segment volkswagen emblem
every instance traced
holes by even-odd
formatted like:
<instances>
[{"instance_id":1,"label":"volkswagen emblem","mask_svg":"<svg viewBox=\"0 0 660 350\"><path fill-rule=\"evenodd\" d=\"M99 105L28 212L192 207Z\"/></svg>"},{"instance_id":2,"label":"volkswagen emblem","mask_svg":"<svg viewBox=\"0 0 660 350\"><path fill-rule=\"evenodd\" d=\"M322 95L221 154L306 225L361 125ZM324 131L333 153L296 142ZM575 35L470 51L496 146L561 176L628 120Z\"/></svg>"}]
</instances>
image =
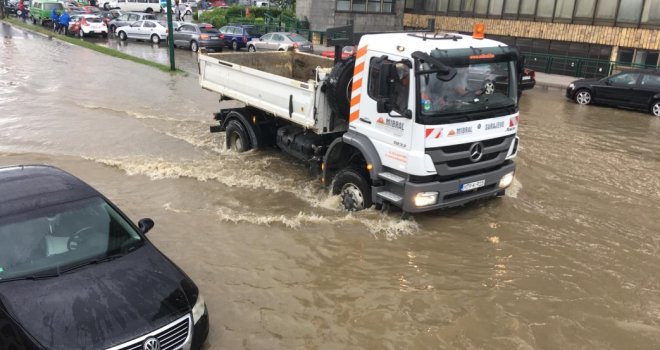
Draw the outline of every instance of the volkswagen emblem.
<instances>
[{"instance_id":1,"label":"volkswagen emblem","mask_svg":"<svg viewBox=\"0 0 660 350\"><path fill-rule=\"evenodd\" d=\"M474 163L475 163L482 159L484 148L483 144L480 142L478 142L471 145L469 150L470 156L470 160Z\"/></svg>"},{"instance_id":2,"label":"volkswagen emblem","mask_svg":"<svg viewBox=\"0 0 660 350\"><path fill-rule=\"evenodd\" d=\"M158 339L154 337L153 337L146 339L143 344L143 350L160 350L160 343Z\"/></svg>"}]
</instances>

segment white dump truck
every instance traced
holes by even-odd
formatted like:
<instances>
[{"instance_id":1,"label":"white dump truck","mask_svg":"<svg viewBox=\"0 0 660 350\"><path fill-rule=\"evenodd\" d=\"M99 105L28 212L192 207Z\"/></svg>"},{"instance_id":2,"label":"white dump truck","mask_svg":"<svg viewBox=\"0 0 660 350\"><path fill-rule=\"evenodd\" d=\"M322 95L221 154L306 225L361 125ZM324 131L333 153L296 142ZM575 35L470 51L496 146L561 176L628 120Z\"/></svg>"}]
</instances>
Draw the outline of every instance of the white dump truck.
<instances>
[{"instance_id":1,"label":"white dump truck","mask_svg":"<svg viewBox=\"0 0 660 350\"><path fill-rule=\"evenodd\" d=\"M518 82L521 63L516 49L483 37L483 31L477 30L473 36L457 34L411 32L407 33L353 34L350 27L327 32L330 38L344 32L343 39L329 39L337 45L357 43L356 54L347 59L331 59L293 51L277 52L199 54L199 82L203 88L220 94L221 99L241 101L244 107L222 109L214 115L219 125L211 126L211 132L226 132L227 147L240 152L274 145L304 162L334 194L339 194L346 210L359 210L373 206L388 208L393 205L402 209L404 215L460 205L481 198L500 196L513 181L519 140L516 134L519 120L518 103Z\"/></svg>"}]
</instances>

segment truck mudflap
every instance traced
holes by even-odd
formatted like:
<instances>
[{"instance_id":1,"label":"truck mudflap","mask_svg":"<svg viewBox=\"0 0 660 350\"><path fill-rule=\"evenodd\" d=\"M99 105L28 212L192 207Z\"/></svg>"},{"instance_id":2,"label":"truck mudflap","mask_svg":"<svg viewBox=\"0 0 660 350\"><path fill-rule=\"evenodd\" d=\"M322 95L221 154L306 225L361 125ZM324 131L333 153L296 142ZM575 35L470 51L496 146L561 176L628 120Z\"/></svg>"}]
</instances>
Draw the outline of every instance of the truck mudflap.
<instances>
[{"instance_id":1,"label":"truck mudflap","mask_svg":"<svg viewBox=\"0 0 660 350\"><path fill-rule=\"evenodd\" d=\"M404 192L400 206L404 212L412 213L416 213L451 207L459 206L478 199L491 197L495 196L506 188L500 188L500 181L508 174L513 174L517 166L513 162L509 162L496 169L475 175L444 181L435 181L424 183L405 182ZM423 206L417 206L415 202L416 196L421 193L432 193L437 191L437 203ZM375 202L382 202L384 197L380 198L376 201L376 198L379 194L378 189L374 188L372 193L374 197Z\"/></svg>"}]
</instances>

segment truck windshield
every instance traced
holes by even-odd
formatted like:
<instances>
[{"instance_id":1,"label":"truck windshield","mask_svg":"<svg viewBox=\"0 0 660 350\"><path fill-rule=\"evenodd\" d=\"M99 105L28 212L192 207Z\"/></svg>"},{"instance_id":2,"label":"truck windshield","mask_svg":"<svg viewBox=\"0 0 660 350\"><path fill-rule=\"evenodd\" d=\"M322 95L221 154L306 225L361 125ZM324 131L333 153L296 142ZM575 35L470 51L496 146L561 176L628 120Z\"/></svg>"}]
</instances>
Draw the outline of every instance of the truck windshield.
<instances>
[{"instance_id":1,"label":"truck windshield","mask_svg":"<svg viewBox=\"0 0 660 350\"><path fill-rule=\"evenodd\" d=\"M451 60L443 67L439 68L428 62L419 62L418 81L418 98L420 109L419 115L422 119L449 116L458 114L464 116L495 109L515 108L517 104L517 84L512 84L515 80L515 61L507 60L499 61L490 59L485 61L477 60ZM448 68L450 73L445 74Z\"/></svg>"}]
</instances>

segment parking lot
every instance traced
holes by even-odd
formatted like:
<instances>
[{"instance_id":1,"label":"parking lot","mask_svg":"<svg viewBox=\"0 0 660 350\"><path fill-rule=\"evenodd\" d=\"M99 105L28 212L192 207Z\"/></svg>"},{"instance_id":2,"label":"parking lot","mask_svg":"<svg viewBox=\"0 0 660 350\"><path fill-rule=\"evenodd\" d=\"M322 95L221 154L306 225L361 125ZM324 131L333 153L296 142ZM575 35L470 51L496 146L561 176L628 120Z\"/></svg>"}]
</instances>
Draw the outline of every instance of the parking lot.
<instances>
[{"instance_id":1,"label":"parking lot","mask_svg":"<svg viewBox=\"0 0 660 350\"><path fill-rule=\"evenodd\" d=\"M660 348L660 281L656 276L660 266L660 221L656 219L660 205L660 119L641 112L595 106L581 106L565 98L563 89L538 87L523 94L521 103L520 149L516 181L506 197L443 211L416 215L410 222L372 210L349 214L339 209L339 202L288 157L273 149L236 154L223 149L223 136L209 133L211 114L219 109L218 96L198 87L196 53L176 49L177 65L189 74L172 75L2 25L0 49L0 164L54 163L96 187L125 210L133 220L149 216L157 223L147 237L197 282L209 308L211 329L206 349L303 349L570 348ZM167 50L163 44L84 38L147 59L168 63Z\"/></svg>"}]
</instances>

